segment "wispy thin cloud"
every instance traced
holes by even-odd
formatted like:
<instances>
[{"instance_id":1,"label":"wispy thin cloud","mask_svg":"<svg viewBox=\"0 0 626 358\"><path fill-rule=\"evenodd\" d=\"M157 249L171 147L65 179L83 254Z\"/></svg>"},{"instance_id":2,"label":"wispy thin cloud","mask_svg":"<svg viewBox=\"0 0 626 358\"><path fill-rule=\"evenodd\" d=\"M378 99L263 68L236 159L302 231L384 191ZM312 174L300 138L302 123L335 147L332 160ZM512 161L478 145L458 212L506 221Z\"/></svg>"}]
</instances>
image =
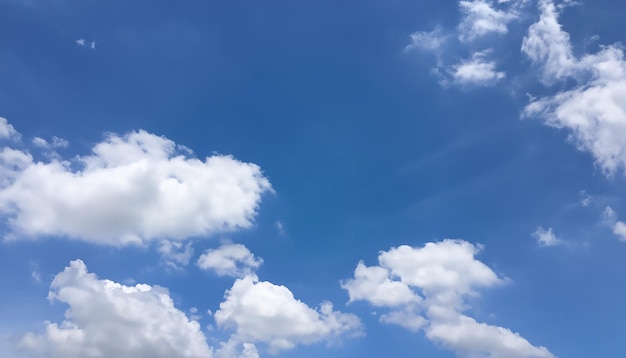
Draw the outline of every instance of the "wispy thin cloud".
<instances>
[{"instance_id":1,"label":"wispy thin cloud","mask_svg":"<svg viewBox=\"0 0 626 358\"><path fill-rule=\"evenodd\" d=\"M88 48L92 50L95 50L96 48L96 41L88 41L85 39L83 38L81 38L75 41L75 42L78 46Z\"/></svg>"}]
</instances>

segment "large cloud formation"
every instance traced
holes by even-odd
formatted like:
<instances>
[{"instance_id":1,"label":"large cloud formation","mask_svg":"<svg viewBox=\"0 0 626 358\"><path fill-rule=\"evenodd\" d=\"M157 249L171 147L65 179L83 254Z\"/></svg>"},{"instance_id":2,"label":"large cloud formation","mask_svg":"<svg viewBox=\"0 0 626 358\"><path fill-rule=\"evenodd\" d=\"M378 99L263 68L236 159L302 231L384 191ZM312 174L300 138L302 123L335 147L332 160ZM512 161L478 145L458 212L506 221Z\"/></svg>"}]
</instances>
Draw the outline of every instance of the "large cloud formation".
<instances>
[{"instance_id":1,"label":"large cloud formation","mask_svg":"<svg viewBox=\"0 0 626 358\"><path fill-rule=\"evenodd\" d=\"M337 342L346 337L361 336L362 329L361 322L357 316L336 311L330 302L324 302L317 308L312 308L296 298L287 287L259 280L254 272L238 279L226 293L225 298L214 315L218 327L230 333L228 341L218 343L215 349L207 345L207 339L195 317L190 318L182 311L175 307L167 289L143 284L128 286L110 280L98 278L94 273L89 273L85 264L80 260L75 260L62 272L56 275L52 283L48 299L69 305L62 323L46 322L44 331L40 333L26 333L18 343L18 347L23 353L46 358L100 358L104 357L135 358L207 358L260 357L255 343L266 344L271 353L276 353L303 345L325 342Z\"/></svg>"},{"instance_id":2,"label":"large cloud formation","mask_svg":"<svg viewBox=\"0 0 626 358\"><path fill-rule=\"evenodd\" d=\"M207 344L198 322L191 320L181 311L176 308L166 289L156 286L142 284L127 286L108 280L99 279L95 274L89 273L83 261L76 260L54 277L48 299L68 304L69 308L65 313L65 320L60 324L47 322L44 334L27 333L19 344L22 349L42 357L59 358L86 358L107 357L130 358L209 358L213 356L212 350Z\"/></svg>"},{"instance_id":3,"label":"large cloud formation","mask_svg":"<svg viewBox=\"0 0 626 358\"><path fill-rule=\"evenodd\" d=\"M0 215L10 224L12 238L33 237L46 235L63 236L110 245L142 244L154 239L181 239L251 226L263 193L273 189L258 165L239 161L228 155L214 155L202 161L190 155L188 150L163 137L140 130L121 135L109 133L104 140L93 147L91 155L79 156L71 160L63 160L57 155L50 156L48 161L38 161L26 150L3 147L0 151ZM12 127L4 121L0 126L0 137L12 135Z\"/></svg>"},{"instance_id":4,"label":"large cloud formation","mask_svg":"<svg viewBox=\"0 0 626 358\"><path fill-rule=\"evenodd\" d=\"M524 115L543 118L547 125L558 128L567 129L570 133L570 138L580 149L591 153L599 166L605 174L612 175L619 169L626 169L626 91L626 63L621 45L603 46L598 53L585 55L578 57L573 54L569 34L562 29L558 21L559 7L551 0L540 0L539 5L541 14L539 20L530 27L522 45L522 52L541 69L542 81L548 85L571 79L577 83L574 87L543 98L534 99L524 110Z\"/></svg>"},{"instance_id":5,"label":"large cloud formation","mask_svg":"<svg viewBox=\"0 0 626 358\"><path fill-rule=\"evenodd\" d=\"M259 281L256 275L252 274L236 280L231 289L227 292L225 301L220 304L220 308L215 314L215 320L219 327L234 329L232 340L240 342L260 342L268 344L269 351L275 353L293 348L300 344L312 344L317 342L338 340L345 336L357 336L361 334L361 323L358 317L352 314L343 313L335 310L330 302L323 302L318 309L313 309L294 297L293 293L286 287L265 281Z\"/></svg>"},{"instance_id":6,"label":"large cloud formation","mask_svg":"<svg viewBox=\"0 0 626 358\"><path fill-rule=\"evenodd\" d=\"M554 357L546 348L534 346L518 334L506 328L480 323L462 312L468 308L467 298L478 294L477 289L491 287L501 284L505 281L483 263L475 259L474 255L480 251L480 247L461 240L446 240L435 243L428 243L422 248L402 246L381 252L378 258L379 265L368 267L361 261L357 266L354 277L342 283L342 287L348 291L351 302L361 300L366 301L375 306L388 309L387 313L381 316L381 322L398 324L413 331L423 330L428 338L453 350L464 357L519 358L547 358Z\"/></svg>"}]
</instances>

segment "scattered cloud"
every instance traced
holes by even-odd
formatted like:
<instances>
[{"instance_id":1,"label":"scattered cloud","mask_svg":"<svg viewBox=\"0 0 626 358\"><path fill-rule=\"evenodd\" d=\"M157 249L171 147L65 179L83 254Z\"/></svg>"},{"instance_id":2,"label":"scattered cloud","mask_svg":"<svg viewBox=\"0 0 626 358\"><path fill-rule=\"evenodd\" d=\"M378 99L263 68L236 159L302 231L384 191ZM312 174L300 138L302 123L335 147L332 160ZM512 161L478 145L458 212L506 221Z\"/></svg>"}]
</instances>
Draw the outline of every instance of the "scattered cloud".
<instances>
[{"instance_id":1,"label":"scattered cloud","mask_svg":"<svg viewBox=\"0 0 626 358\"><path fill-rule=\"evenodd\" d=\"M185 244L185 243L178 241L162 240L158 248L158 252L160 253L162 258L168 267L175 269L179 269L184 266L187 266L193 255L194 250L193 249L190 242Z\"/></svg>"},{"instance_id":2,"label":"scattered cloud","mask_svg":"<svg viewBox=\"0 0 626 358\"><path fill-rule=\"evenodd\" d=\"M214 315L218 327L235 330L230 340L238 342L260 342L268 344L269 352L276 353L290 349L301 344L307 345L323 341L331 342L346 336L356 336L361 334L361 324L358 316L335 311L331 302L324 302L316 309L311 308L304 303L294 297L293 293L286 287L260 280L253 274L236 280L231 289L227 291L225 301L220 304L220 308Z\"/></svg>"},{"instance_id":3,"label":"scattered cloud","mask_svg":"<svg viewBox=\"0 0 626 358\"><path fill-rule=\"evenodd\" d=\"M33 262L30 262L31 274L31 276L36 283L42 283L41 273L39 269L38 265Z\"/></svg>"},{"instance_id":4,"label":"scattered cloud","mask_svg":"<svg viewBox=\"0 0 626 358\"><path fill-rule=\"evenodd\" d=\"M79 39L74 42L81 47L85 47L91 49L91 50L95 50L96 46L96 42L94 41L87 41L86 39L82 38Z\"/></svg>"},{"instance_id":5,"label":"scattered cloud","mask_svg":"<svg viewBox=\"0 0 626 358\"><path fill-rule=\"evenodd\" d=\"M263 262L263 260L254 256L244 245L238 244L226 244L216 249L208 250L199 257L197 264L201 269L214 271L220 276L242 277L254 273Z\"/></svg>"},{"instance_id":6,"label":"scattered cloud","mask_svg":"<svg viewBox=\"0 0 626 358\"><path fill-rule=\"evenodd\" d=\"M193 236L203 236L250 227L263 193L271 191L271 186L257 165L239 161L228 155L214 155L202 161L178 150L176 144L169 139L140 130L121 135L111 133L92 148L92 154L65 160L53 157L46 161L35 161L27 151L5 147L0 150L0 216L7 221L13 233L13 238L50 236L63 236L101 244L115 245L142 244L155 239L181 240Z\"/></svg>"},{"instance_id":7,"label":"scattered cloud","mask_svg":"<svg viewBox=\"0 0 626 358\"><path fill-rule=\"evenodd\" d=\"M212 350L207 344L198 322L191 320L181 311L176 308L167 290L161 287L142 284L127 286L108 280L99 279L95 274L89 273L83 261L77 260L54 278L49 295L49 300L62 302L70 306L65 313L65 320L59 324L46 321L44 333L28 333L21 338L18 348L42 356L56 358L108 357L167 358L175 357L198 358L209 358L213 356Z\"/></svg>"},{"instance_id":8,"label":"scattered cloud","mask_svg":"<svg viewBox=\"0 0 626 358\"><path fill-rule=\"evenodd\" d=\"M536 231L531 234L537 241L540 246L548 247L553 246L558 246L564 243L561 239L557 238L555 234L553 233L552 228L548 228L546 231L543 227L538 227Z\"/></svg>"},{"instance_id":9,"label":"scattered cloud","mask_svg":"<svg viewBox=\"0 0 626 358\"><path fill-rule=\"evenodd\" d=\"M617 221L613 229L613 233L619 237L620 241L626 241L626 223L621 221Z\"/></svg>"},{"instance_id":10,"label":"scattered cloud","mask_svg":"<svg viewBox=\"0 0 626 358\"><path fill-rule=\"evenodd\" d=\"M587 54L579 58L573 55L568 33L563 31L558 21L559 10L552 0L540 0L539 5L541 13L539 21L530 27L521 49L531 60L542 69L542 82L549 84L571 78L579 84L570 89L562 91L554 95L532 100L524 110L523 117L538 117L543 119L546 125L570 131L569 139L581 150L592 154L597 164L607 176L611 176L619 169L626 170L626 128L626 63L621 45L604 46L597 54Z\"/></svg>"},{"instance_id":11,"label":"scattered cloud","mask_svg":"<svg viewBox=\"0 0 626 358\"><path fill-rule=\"evenodd\" d=\"M7 119L2 117L0 117L0 139L2 139L19 138L19 134L10 123L8 123Z\"/></svg>"},{"instance_id":12,"label":"scattered cloud","mask_svg":"<svg viewBox=\"0 0 626 358\"><path fill-rule=\"evenodd\" d=\"M440 78L440 84L444 87L451 84L464 86L471 85L485 86L494 84L506 77L504 71L498 71L496 61L487 60L487 56L492 52L493 48L486 48L476 51L474 45L469 45L480 38L492 34L504 34L508 32L508 23L519 18L520 9L526 4L527 0L509 1L479 0L463 0L458 3L461 14L460 22L456 30L443 31L439 26L430 32L424 31L413 32L410 36L410 43L405 47L405 51L409 50L418 49L437 53L437 65L431 72ZM472 56L451 66L448 59L452 54L442 53L442 47L446 42L456 37L462 48L471 48Z\"/></svg>"},{"instance_id":13,"label":"scattered cloud","mask_svg":"<svg viewBox=\"0 0 626 358\"><path fill-rule=\"evenodd\" d=\"M414 49L418 49L432 51L436 52L443 46L448 39L449 35L444 34L440 28L436 28L432 31L428 32L415 32L410 35L410 43L405 47L405 51L409 51Z\"/></svg>"},{"instance_id":14,"label":"scattered cloud","mask_svg":"<svg viewBox=\"0 0 626 358\"><path fill-rule=\"evenodd\" d=\"M626 241L626 223L617 219L617 214L612 208L607 206L603 212L603 223L611 228L613 233L618 237L620 241Z\"/></svg>"},{"instance_id":15,"label":"scattered cloud","mask_svg":"<svg viewBox=\"0 0 626 358\"><path fill-rule=\"evenodd\" d=\"M471 0L469 1L463 0L459 2L459 7L463 15L463 19L459 25L459 39L464 42L472 41L480 37L491 34L506 34L508 31L508 23L518 17L514 10L508 8L504 10L496 9L496 6L503 4L508 4L509 2L482 0Z\"/></svg>"},{"instance_id":16,"label":"scattered cloud","mask_svg":"<svg viewBox=\"0 0 626 358\"><path fill-rule=\"evenodd\" d=\"M286 233L284 226L284 224L280 221L276 221L275 224L275 226L277 230L279 235L284 236Z\"/></svg>"},{"instance_id":17,"label":"scattered cloud","mask_svg":"<svg viewBox=\"0 0 626 358\"><path fill-rule=\"evenodd\" d=\"M580 193L581 198L580 201L580 205L584 207L588 207L591 204L592 198L585 190L582 190Z\"/></svg>"},{"instance_id":18,"label":"scattered cloud","mask_svg":"<svg viewBox=\"0 0 626 358\"><path fill-rule=\"evenodd\" d=\"M455 83L462 85L475 85L484 86L494 84L506 76L504 72L498 71L496 69L496 63L493 61L487 61L486 57L490 51L482 51L480 52L474 53L471 59L463 60L459 64L452 66L451 74Z\"/></svg>"},{"instance_id":19,"label":"scattered cloud","mask_svg":"<svg viewBox=\"0 0 626 358\"><path fill-rule=\"evenodd\" d=\"M523 41L521 50L533 63L540 66L542 71L542 81L546 84L551 84L558 80L574 76L578 68L578 64L571 47L569 34L563 30L558 20L559 12L553 1L547 0L539 0L540 17L539 20L528 28L528 32Z\"/></svg>"},{"instance_id":20,"label":"scattered cloud","mask_svg":"<svg viewBox=\"0 0 626 358\"><path fill-rule=\"evenodd\" d=\"M43 148L44 149L48 149L65 148L69 146L69 142L67 140L54 136L53 137L51 142L39 137L34 137L32 141L33 144L37 147Z\"/></svg>"},{"instance_id":21,"label":"scattered cloud","mask_svg":"<svg viewBox=\"0 0 626 358\"><path fill-rule=\"evenodd\" d=\"M231 358L235 357L240 358L259 358L259 354L256 345L252 343L247 342L241 343L233 339L222 343L221 342L221 347L215 351L215 358Z\"/></svg>"},{"instance_id":22,"label":"scattered cloud","mask_svg":"<svg viewBox=\"0 0 626 358\"><path fill-rule=\"evenodd\" d=\"M364 300L377 307L385 307L391 311L381 317L381 321L400 325L413 331L423 330L429 339L457 352L458 356L521 357L555 357L545 348L531 345L526 339L506 328L480 323L463 313L470 306L465 298L478 296L477 289L496 286L504 283L506 279L500 277L483 263L473 257L482 249L463 240L447 240L428 244L420 248L402 246L381 252L378 257L379 266L367 267L361 261L355 271L355 277L342 283L342 287L347 290L351 301ZM389 298L380 294L387 289L392 293Z\"/></svg>"}]
</instances>

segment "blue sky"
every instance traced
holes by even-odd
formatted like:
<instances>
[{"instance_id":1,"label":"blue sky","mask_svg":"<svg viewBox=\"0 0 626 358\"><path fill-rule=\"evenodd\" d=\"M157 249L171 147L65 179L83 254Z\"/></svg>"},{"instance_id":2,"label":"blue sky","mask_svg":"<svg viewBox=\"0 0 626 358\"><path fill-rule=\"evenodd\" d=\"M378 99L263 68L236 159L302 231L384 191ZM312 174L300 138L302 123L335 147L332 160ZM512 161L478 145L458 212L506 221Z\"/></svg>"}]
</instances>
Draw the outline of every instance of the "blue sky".
<instances>
[{"instance_id":1,"label":"blue sky","mask_svg":"<svg viewBox=\"0 0 626 358\"><path fill-rule=\"evenodd\" d=\"M626 73L621 26L624 5L614 1L501 0L349 2L112 2L0 0L0 285L0 355L8 357L382 357L614 357L624 353L626 262Z\"/></svg>"}]
</instances>

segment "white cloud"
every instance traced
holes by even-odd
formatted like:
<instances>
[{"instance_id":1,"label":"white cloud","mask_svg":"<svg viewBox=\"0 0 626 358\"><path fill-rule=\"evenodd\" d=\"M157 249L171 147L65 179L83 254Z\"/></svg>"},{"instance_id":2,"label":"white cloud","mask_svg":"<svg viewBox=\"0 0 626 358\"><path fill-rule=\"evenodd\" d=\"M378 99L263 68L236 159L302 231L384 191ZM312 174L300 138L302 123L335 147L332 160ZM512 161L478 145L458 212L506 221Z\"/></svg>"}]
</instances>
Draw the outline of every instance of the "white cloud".
<instances>
[{"instance_id":1,"label":"white cloud","mask_svg":"<svg viewBox=\"0 0 626 358\"><path fill-rule=\"evenodd\" d=\"M9 224L15 238L50 235L62 236L109 245L142 244L155 239L167 239L176 240L250 227L263 193L273 189L257 165L236 160L232 156L216 155L200 160L180 151L175 143L168 139L141 130L123 135L111 134L92 148L92 154L69 160L51 158L47 161L35 161L28 152L5 147L0 152L0 214Z\"/></svg>"},{"instance_id":2,"label":"white cloud","mask_svg":"<svg viewBox=\"0 0 626 358\"><path fill-rule=\"evenodd\" d=\"M96 46L96 42L94 41L90 41L90 42L83 38L81 38L75 41L75 42L78 46L82 47L86 47L92 50L95 50Z\"/></svg>"},{"instance_id":3,"label":"white cloud","mask_svg":"<svg viewBox=\"0 0 626 358\"><path fill-rule=\"evenodd\" d=\"M8 123L7 119L2 117L0 117L0 139L17 138L15 137L19 138L19 134L10 123Z\"/></svg>"},{"instance_id":4,"label":"white cloud","mask_svg":"<svg viewBox=\"0 0 626 358\"><path fill-rule=\"evenodd\" d=\"M496 69L496 63L493 61L487 61L486 56L490 51L482 51L480 52L474 53L471 59L464 60L452 67L451 74L455 82L462 85L480 85L484 86L494 84L498 81L506 76L504 72L498 71Z\"/></svg>"},{"instance_id":5,"label":"white cloud","mask_svg":"<svg viewBox=\"0 0 626 358\"><path fill-rule=\"evenodd\" d=\"M381 267L367 267L361 260L355 269L354 278L341 284L342 288L346 289L350 294L350 302L361 300L366 300L375 306L384 307L391 307L408 305L412 303L417 303L421 301L421 297L413 292L406 283L390 279L388 270Z\"/></svg>"},{"instance_id":6,"label":"white cloud","mask_svg":"<svg viewBox=\"0 0 626 358\"><path fill-rule=\"evenodd\" d=\"M437 53L437 66L432 69L432 73L441 78L439 82L443 87L453 84L464 86L469 85L485 86L494 84L506 77L505 72L497 70L497 65L495 61L487 60L487 56L493 51L490 47L476 52L474 41L489 34L504 34L508 32L508 24L512 21L519 18L522 8L527 4L528 0L462 0L458 3L461 14L461 20L456 31L449 31L445 32L439 27L430 32L415 32L410 35L410 43L405 47L405 51L415 49L427 50ZM443 46L455 33L459 41L466 44L472 43L472 56L453 65L449 65L449 62L441 51Z\"/></svg>"},{"instance_id":7,"label":"white cloud","mask_svg":"<svg viewBox=\"0 0 626 358\"><path fill-rule=\"evenodd\" d=\"M519 335L506 328L480 323L470 317L459 315L456 320L438 322L430 327L426 332L427 338L440 342L446 346L455 350L459 356L464 357L516 358L529 358L554 357L548 350L543 347L534 347L530 345L528 341Z\"/></svg>"},{"instance_id":8,"label":"white cloud","mask_svg":"<svg viewBox=\"0 0 626 358\"><path fill-rule=\"evenodd\" d=\"M197 264L201 269L208 270L213 270L220 276L242 277L254 272L264 261L260 258L256 258L244 245L238 244L226 244L216 249L208 250L198 258Z\"/></svg>"},{"instance_id":9,"label":"white cloud","mask_svg":"<svg viewBox=\"0 0 626 358\"><path fill-rule=\"evenodd\" d=\"M275 353L293 348L300 344L311 344L322 341L333 341L345 336L359 335L361 331L361 322L355 315L334 311L331 303L327 302L322 303L318 309L313 309L294 297L292 292L284 286L276 285L270 282L261 281L254 275L249 275L243 278L237 279L231 288L227 292L225 301L220 304L220 308L214 315L217 325L222 328L229 328L234 330L231 340L238 342L260 342L269 344L269 352Z\"/></svg>"},{"instance_id":10,"label":"white cloud","mask_svg":"<svg viewBox=\"0 0 626 358\"><path fill-rule=\"evenodd\" d=\"M215 351L215 358L231 358L235 357L240 358L259 358L259 354L256 345L247 342L241 343L234 339L229 340L229 341L221 343L221 347Z\"/></svg>"},{"instance_id":11,"label":"white cloud","mask_svg":"<svg viewBox=\"0 0 626 358\"><path fill-rule=\"evenodd\" d=\"M482 0L461 0L459 4L460 9L463 14L463 19L459 25L459 39L462 41L471 41L477 38L490 34L504 34L508 32L507 24L518 17L514 11L510 10L502 10L496 9L494 1Z\"/></svg>"},{"instance_id":12,"label":"white cloud","mask_svg":"<svg viewBox=\"0 0 626 358\"><path fill-rule=\"evenodd\" d=\"M587 207L591 204L592 198L585 190L582 190L580 193L581 198L580 203L581 206L586 207Z\"/></svg>"},{"instance_id":13,"label":"white cloud","mask_svg":"<svg viewBox=\"0 0 626 358\"><path fill-rule=\"evenodd\" d=\"M286 233L284 226L284 224L280 221L276 221L275 224L275 226L277 230L279 235L284 236Z\"/></svg>"},{"instance_id":14,"label":"white cloud","mask_svg":"<svg viewBox=\"0 0 626 358\"><path fill-rule=\"evenodd\" d=\"M53 137L51 142L39 137L34 137L32 141L32 143L36 146L41 148L48 149L65 148L69 146L69 142L67 140L54 136Z\"/></svg>"},{"instance_id":15,"label":"white cloud","mask_svg":"<svg viewBox=\"0 0 626 358\"><path fill-rule=\"evenodd\" d=\"M614 234L622 241L626 241L626 223L617 219L617 214L612 208L607 206L603 212L603 223L611 228Z\"/></svg>"},{"instance_id":16,"label":"white cloud","mask_svg":"<svg viewBox=\"0 0 626 358\"><path fill-rule=\"evenodd\" d=\"M555 234L553 233L552 228L548 228L546 231L543 227L538 227L536 231L531 234L537 241L539 245L544 246L556 246L564 244L561 239L557 238Z\"/></svg>"},{"instance_id":17,"label":"white cloud","mask_svg":"<svg viewBox=\"0 0 626 358\"><path fill-rule=\"evenodd\" d=\"M169 358L173 357L208 358L213 356L198 322L191 320L181 311L175 307L166 289L156 286L141 284L134 286L127 286L108 280L102 280L92 273L88 273L86 266L81 260L75 260L62 272L57 275L52 283L49 299L70 305L61 324L47 322L43 333L27 333L18 344L21 349L46 357L57 358L109 357L132 358Z\"/></svg>"},{"instance_id":18,"label":"white cloud","mask_svg":"<svg viewBox=\"0 0 626 358\"><path fill-rule=\"evenodd\" d=\"M542 81L547 84L551 84L555 81L568 77L573 76L577 70L578 65L575 57L572 52L569 34L562 30L561 26L558 21L558 10L553 1L547 0L539 0L539 7L541 12L540 19L534 24L530 26L528 32L523 41L522 48L522 52L528 56L532 62L541 66L543 72Z\"/></svg>"},{"instance_id":19,"label":"white cloud","mask_svg":"<svg viewBox=\"0 0 626 358\"><path fill-rule=\"evenodd\" d=\"M391 310L380 318L382 322L398 324L413 331L423 329L428 338L457 352L458 356L477 357L536 357L554 357L546 348L533 346L525 339L508 329L477 322L463 313L469 306L466 298L478 296L477 288L501 285L506 280L500 277L487 266L473 257L482 249L462 240L445 240L437 243L427 243L424 247L416 248L405 245L382 252L378 256L379 266L367 267L361 262L357 267L354 278L342 283L342 287L349 291L350 301L364 300L380 307L386 307ZM399 297L403 299L389 299L381 298L380 293L391 287L390 282L396 282L393 297ZM408 287L413 293L408 293L397 287Z\"/></svg>"},{"instance_id":20,"label":"white cloud","mask_svg":"<svg viewBox=\"0 0 626 358\"><path fill-rule=\"evenodd\" d=\"M558 12L553 2L548 0L540 1L541 16L540 21L531 26L524 42L522 49L531 60L541 66L543 73L542 80L546 83L572 78L579 84L571 89L562 91L554 95L534 100L525 108L523 116L529 117L533 116L543 118L546 124L556 128L567 129L570 133L570 138L580 150L589 152L594 156L596 163L606 175L612 175L619 169L626 170L626 128L626 65L623 50L619 45L605 46L597 54L588 54L576 59L572 52L568 34L562 30L558 20Z\"/></svg>"},{"instance_id":21,"label":"white cloud","mask_svg":"<svg viewBox=\"0 0 626 358\"><path fill-rule=\"evenodd\" d=\"M623 221L617 221L613 228L613 233L619 237L620 241L626 241L626 223L622 222Z\"/></svg>"},{"instance_id":22,"label":"white cloud","mask_svg":"<svg viewBox=\"0 0 626 358\"><path fill-rule=\"evenodd\" d=\"M167 240L163 240L158 248L158 252L160 253L162 258L168 266L172 268L177 269L181 268L181 266L186 266L190 261L194 251L189 242L185 244L181 242Z\"/></svg>"},{"instance_id":23,"label":"white cloud","mask_svg":"<svg viewBox=\"0 0 626 358\"><path fill-rule=\"evenodd\" d=\"M617 216L615 212L611 207L607 206L602 213L603 223L610 226L614 225L617 220Z\"/></svg>"},{"instance_id":24,"label":"white cloud","mask_svg":"<svg viewBox=\"0 0 626 358\"><path fill-rule=\"evenodd\" d=\"M415 32L410 35L410 43L405 48L405 52L413 49L420 49L424 50L435 51L439 50L448 39L448 35L443 34L440 28L436 28L435 30L428 32Z\"/></svg>"}]
</instances>

